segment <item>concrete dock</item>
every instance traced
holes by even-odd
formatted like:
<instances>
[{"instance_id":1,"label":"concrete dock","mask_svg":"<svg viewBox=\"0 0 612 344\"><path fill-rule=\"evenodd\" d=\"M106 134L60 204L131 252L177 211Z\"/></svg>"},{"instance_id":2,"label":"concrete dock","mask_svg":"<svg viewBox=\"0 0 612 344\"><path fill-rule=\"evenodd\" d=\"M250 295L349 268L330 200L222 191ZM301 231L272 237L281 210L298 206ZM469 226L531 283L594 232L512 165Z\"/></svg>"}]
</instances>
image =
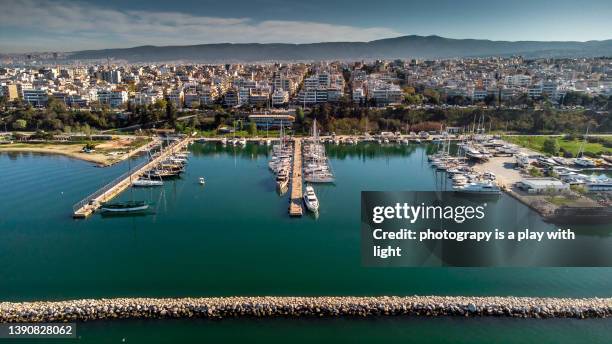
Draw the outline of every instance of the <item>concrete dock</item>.
<instances>
[{"instance_id":1,"label":"concrete dock","mask_svg":"<svg viewBox=\"0 0 612 344\"><path fill-rule=\"evenodd\" d=\"M150 170L167 158L169 156L187 145L190 140L189 138L184 138L179 141L173 143L155 156L149 161L137 167L133 170L128 172L112 181L73 206L73 218L86 218L95 212L105 202L109 201L118 195L130 186L132 181L136 180L146 172Z\"/></svg>"},{"instance_id":2,"label":"concrete dock","mask_svg":"<svg viewBox=\"0 0 612 344\"><path fill-rule=\"evenodd\" d=\"M293 164L291 180L291 195L289 209L289 216L303 216L302 199L302 194L303 190L302 185L302 160L301 139L297 137L294 141L294 147Z\"/></svg>"}]
</instances>

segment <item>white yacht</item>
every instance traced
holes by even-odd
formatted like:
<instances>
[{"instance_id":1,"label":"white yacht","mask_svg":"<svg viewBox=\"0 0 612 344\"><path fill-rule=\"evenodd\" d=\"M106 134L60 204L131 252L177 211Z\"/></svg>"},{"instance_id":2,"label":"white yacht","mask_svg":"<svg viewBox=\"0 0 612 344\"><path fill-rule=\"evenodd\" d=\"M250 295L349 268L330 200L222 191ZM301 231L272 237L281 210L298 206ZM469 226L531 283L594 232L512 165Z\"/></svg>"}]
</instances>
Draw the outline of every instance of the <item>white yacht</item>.
<instances>
[{"instance_id":1,"label":"white yacht","mask_svg":"<svg viewBox=\"0 0 612 344\"><path fill-rule=\"evenodd\" d=\"M526 154L520 153L515 155L516 164L520 167L525 167L529 165L529 158Z\"/></svg>"},{"instance_id":2,"label":"white yacht","mask_svg":"<svg viewBox=\"0 0 612 344\"><path fill-rule=\"evenodd\" d=\"M501 193L500 189L497 185L490 181L486 181L484 182L475 182L467 184L463 186L459 186L453 187L454 191L462 193L483 194L492 195L496 195Z\"/></svg>"},{"instance_id":3,"label":"white yacht","mask_svg":"<svg viewBox=\"0 0 612 344\"><path fill-rule=\"evenodd\" d=\"M304 198L304 202L309 211L316 212L317 212L319 208L319 202L317 197L312 186L308 185L306 188L303 198Z\"/></svg>"},{"instance_id":4,"label":"white yacht","mask_svg":"<svg viewBox=\"0 0 612 344\"><path fill-rule=\"evenodd\" d=\"M289 170L285 168L284 168L280 170L279 169L276 180L278 190L282 192L286 191L289 181Z\"/></svg>"},{"instance_id":5,"label":"white yacht","mask_svg":"<svg viewBox=\"0 0 612 344\"><path fill-rule=\"evenodd\" d=\"M574 162L576 165L585 168L591 168L596 166L595 162L593 160L583 156L580 157L575 159Z\"/></svg>"}]
</instances>

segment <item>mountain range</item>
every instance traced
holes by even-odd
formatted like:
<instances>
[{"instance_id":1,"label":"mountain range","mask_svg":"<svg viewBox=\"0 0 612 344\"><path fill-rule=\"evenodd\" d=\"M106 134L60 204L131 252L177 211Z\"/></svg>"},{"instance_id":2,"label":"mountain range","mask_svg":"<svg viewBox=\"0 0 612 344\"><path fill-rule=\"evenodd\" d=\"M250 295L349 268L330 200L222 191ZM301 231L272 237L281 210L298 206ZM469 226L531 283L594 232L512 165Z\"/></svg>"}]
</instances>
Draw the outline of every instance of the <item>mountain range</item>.
<instances>
[{"instance_id":1,"label":"mountain range","mask_svg":"<svg viewBox=\"0 0 612 344\"><path fill-rule=\"evenodd\" d=\"M520 55L528 58L551 57L581 57L612 56L612 40L577 42L579 41L496 41L477 39L452 39L436 36L421 36L412 35L364 42L328 42L304 44L272 43L261 44L257 43L244 43L236 44L228 43L173 46L142 46L127 48L76 51L66 54L68 59L118 59L136 62L186 61L206 63L284 61L392 59L420 58L425 59L467 57L505 56Z\"/></svg>"}]
</instances>

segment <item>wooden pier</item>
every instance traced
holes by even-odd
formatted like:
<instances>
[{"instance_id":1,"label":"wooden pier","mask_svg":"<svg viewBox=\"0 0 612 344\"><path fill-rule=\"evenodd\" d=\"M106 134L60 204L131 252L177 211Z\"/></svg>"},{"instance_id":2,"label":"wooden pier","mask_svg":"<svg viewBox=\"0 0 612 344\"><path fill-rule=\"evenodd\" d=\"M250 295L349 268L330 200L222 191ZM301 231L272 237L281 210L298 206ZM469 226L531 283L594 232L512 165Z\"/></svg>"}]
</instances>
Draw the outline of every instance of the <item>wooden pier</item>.
<instances>
[{"instance_id":1,"label":"wooden pier","mask_svg":"<svg viewBox=\"0 0 612 344\"><path fill-rule=\"evenodd\" d=\"M293 164L291 182L291 195L289 209L289 216L303 216L302 199L302 161L301 138L294 138L294 147Z\"/></svg>"},{"instance_id":2,"label":"wooden pier","mask_svg":"<svg viewBox=\"0 0 612 344\"><path fill-rule=\"evenodd\" d=\"M132 181L137 179L145 173L153 168L172 154L189 144L190 138L185 138L173 143L155 156L149 161L142 164L134 169L117 178L101 188L78 203L73 206L73 218L86 218L95 212L105 202L109 201L118 195L130 186Z\"/></svg>"}]
</instances>

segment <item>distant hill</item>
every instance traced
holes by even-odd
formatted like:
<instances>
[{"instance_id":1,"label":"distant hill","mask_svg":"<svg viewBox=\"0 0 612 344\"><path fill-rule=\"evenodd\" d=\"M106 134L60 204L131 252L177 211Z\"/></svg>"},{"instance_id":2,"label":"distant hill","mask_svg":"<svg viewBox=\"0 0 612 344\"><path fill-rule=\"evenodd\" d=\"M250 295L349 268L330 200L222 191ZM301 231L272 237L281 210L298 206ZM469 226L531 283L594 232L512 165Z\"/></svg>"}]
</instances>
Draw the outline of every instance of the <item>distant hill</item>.
<instances>
[{"instance_id":1,"label":"distant hill","mask_svg":"<svg viewBox=\"0 0 612 344\"><path fill-rule=\"evenodd\" d=\"M574 41L560 42L520 41L499 41L468 39L452 39L435 36L420 36L413 35L365 42L330 42L306 44L289 44L281 43L259 44L254 43L242 44L207 44L183 46L142 46L130 48L79 51L67 54L69 59L102 59L111 58L127 60L131 62L181 61L206 62L250 62L273 61L344 60L412 58L441 58L521 55L527 57L579 57L612 56L612 40L579 42Z\"/></svg>"}]
</instances>

